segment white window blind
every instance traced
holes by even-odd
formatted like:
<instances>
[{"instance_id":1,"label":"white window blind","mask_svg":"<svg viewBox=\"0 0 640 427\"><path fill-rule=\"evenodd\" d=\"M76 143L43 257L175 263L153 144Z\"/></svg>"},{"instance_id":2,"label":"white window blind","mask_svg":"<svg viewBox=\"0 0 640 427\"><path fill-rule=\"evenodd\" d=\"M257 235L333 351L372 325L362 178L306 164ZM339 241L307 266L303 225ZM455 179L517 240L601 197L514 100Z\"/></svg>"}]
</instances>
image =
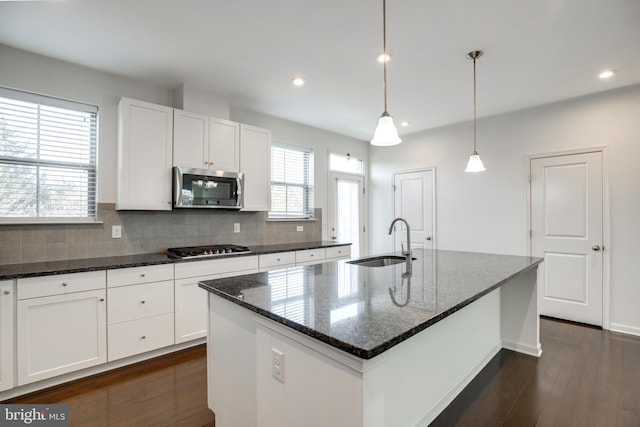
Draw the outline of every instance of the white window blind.
<instances>
[{"instance_id":1,"label":"white window blind","mask_svg":"<svg viewBox=\"0 0 640 427\"><path fill-rule=\"evenodd\" d=\"M313 151L311 150L280 143L273 142L271 152L271 206L269 218L313 218Z\"/></svg>"},{"instance_id":2,"label":"white window blind","mask_svg":"<svg viewBox=\"0 0 640 427\"><path fill-rule=\"evenodd\" d=\"M97 199L97 107L85 104L0 87L0 222L43 222L52 221L95 220Z\"/></svg>"}]
</instances>

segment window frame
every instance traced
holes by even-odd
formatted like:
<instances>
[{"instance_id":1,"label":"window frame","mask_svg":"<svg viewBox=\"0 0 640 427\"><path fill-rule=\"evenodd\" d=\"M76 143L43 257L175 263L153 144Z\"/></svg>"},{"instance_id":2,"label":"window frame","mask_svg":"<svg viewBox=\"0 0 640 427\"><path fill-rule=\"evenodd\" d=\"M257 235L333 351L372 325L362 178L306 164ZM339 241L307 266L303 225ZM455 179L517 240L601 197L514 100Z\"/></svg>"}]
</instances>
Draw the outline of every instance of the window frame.
<instances>
[{"instance_id":1,"label":"window frame","mask_svg":"<svg viewBox=\"0 0 640 427\"><path fill-rule=\"evenodd\" d=\"M44 135L38 127L31 129L36 141L35 146L37 154L33 157L5 156L0 156L0 163L12 167L26 166L35 169L35 174L39 176L41 168L47 168L51 170L74 170L87 172L86 191L81 193L86 200L86 214L81 216L42 216L38 213L34 216L0 216L0 224L37 224L60 223L64 224L83 223L98 223L98 160L99 106L26 91L7 87L0 85L0 97L24 103L39 104L33 107L39 124L41 116L40 105L56 109L65 109L89 115L88 145L85 145L88 155L88 162L74 161L70 156L66 159L46 159L40 152L40 140ZM42 205L39 200L41 195L41 189L38 184L35 189L36 205L36 213L40 211ZM68 204L71 209L78 207ZM58 134L52 135L59 138Z\"/></svg>"},{"instance_id":2,"label":"window frame","mask_svg":"<svg viewBox=\"0 0 640 427\"><path fill-rule=\"evenodd\" d=\"M290 221L315 220L314 211L314 207L315 203L314 198L314 152L312 148L304 147L279 141L272 141L271 147L270 170L271 170L270 183L271 200L267 219L270 221ZM307 169L304 184L283 181L274 181L273 176L274 172L273 161L273 147L304 153L307 158ZM272 210L273 206L273 189L274 185L278 185L288 187L295 187L303 189L303 203L307 206L303 206L303 214L276 213Z\"/></svg>"}]
</instances>

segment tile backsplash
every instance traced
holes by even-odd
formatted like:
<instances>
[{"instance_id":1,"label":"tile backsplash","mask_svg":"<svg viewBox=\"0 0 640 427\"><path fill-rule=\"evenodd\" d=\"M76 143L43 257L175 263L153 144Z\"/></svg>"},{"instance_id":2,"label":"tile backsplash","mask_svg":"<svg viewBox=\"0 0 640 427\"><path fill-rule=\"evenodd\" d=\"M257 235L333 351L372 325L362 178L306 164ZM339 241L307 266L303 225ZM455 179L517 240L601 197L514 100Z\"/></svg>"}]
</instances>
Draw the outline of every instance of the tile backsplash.
<instances>
[{"instance_id":1,"label":"tile backsplash","mask_svg":"<svg viewBox=\"0 0 640 427\"><path fill-rule=\"evenodd\" d=\"M175 247L210 244L229 244L260 245L321 240L321 209L315 209L316 220L295 222L267 221L267 212L247 212L212 210L134 211L116 211L114 204L101 203L98 207L98 223L84 224L0 225L0 264L9 264L86 258L163 252L169 247ZM122 227L122 238L112 239L112 228L115 224ZM233 233L235 223L240 223L240 233ZM304 226L304 231L296 231L296 226Z\"/></svg>"}]
</instances>

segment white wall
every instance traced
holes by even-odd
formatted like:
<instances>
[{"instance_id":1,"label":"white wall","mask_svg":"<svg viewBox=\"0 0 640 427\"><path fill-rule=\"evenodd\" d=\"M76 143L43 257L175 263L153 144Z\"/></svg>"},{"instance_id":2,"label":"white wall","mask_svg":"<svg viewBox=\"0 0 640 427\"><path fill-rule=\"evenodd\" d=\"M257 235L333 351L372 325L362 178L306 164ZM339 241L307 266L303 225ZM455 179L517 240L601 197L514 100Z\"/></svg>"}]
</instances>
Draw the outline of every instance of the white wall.
<instances>
[{"instance_id":1,"label":"white wall","mask_svg":"<svg viewBox=\"0 0 640 427\"><path fill-rule=\"evenodd\" d=\"M370 208L373 213L370 225L372 253L388 251L392 243L385 231L393 217L391 178L393 172L429 166L436 167L436 246L441 249L517 254L526 254L526 212L525 155L604 146L608 146L611 208L611 245L608 249L611 257L611 328L640 335L640 286L637 278L638 246L640 239L640 139L640 85L636 85L539 107L478 120L478 150L488 171L478 174L463 173L472 147L472 122L465 122L406 136L398 147L373 147L370 154Z\"/></svg>"},{"instance_id":2,"label":"white wall","mask_svg":"<svg viewBox=\"0 0 640 427\"><path fill-rule=\"evenodd\" d=\"M314 175L314 198L315 208L321 208L323 213L322 218L323 239L329 239L327 227L328 214L328 157L330 152L346 155L348 152L353 157L361 159L368 163L369 146L368 142L337 134L331 132L248 110L231 107L231 120L271 129L272 133L272 140L313 149L315 162ZM369 223L365 215L365 224Z\"/></svg>"},{"instance_id":3,"label":"white wall","mask_svg":"<svg viewBox=\"0 0 640 427\"><path fill-rule=\"evenodd\" d=\"M0 85L4 86L92 104L99 106L99 147L98 202L115 203L116 191L117 102L123 96L172 107L173 91L139 81L75 65L61 61L0 45Z\"/></svg>"}]
</instances>

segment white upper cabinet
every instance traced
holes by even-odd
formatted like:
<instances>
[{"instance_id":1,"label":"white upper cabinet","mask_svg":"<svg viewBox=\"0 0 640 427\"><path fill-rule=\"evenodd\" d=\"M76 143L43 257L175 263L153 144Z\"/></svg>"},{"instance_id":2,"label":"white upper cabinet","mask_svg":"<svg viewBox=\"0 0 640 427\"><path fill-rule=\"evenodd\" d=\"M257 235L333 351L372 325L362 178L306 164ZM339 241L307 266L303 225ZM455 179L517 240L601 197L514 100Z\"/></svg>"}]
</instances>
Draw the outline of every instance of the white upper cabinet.
<instances>
[{"instance_id":1,"label":"white upper cabinet","mask_svg":"<svg viewBox=\"0 0 640 427\"><path fill-rule=\"evenodd\" d=\"M270 170L271 148L271 130L248 125L240 124L240 172L244 172L244 210L253 211L268 211L270 208L270 191L271 181Z\"/></svg>"},{"instance_id":2,"label":"white upper cabinet","mask_svg":"<svg viewBox=\"0 0 640 427\"><path fill-rule=\"evenodd\" d=\"M227 120L215 118L211 118L209 135L210 139L209 146L209 165L211 169L229 172L238 172L240 161L240 128L239 123Z\"/></svg>"},{"instance_id":3,"label":"white upper cabinet","mask_svg":"<svg viewBox=\"0 0 640 427\"><path fill-rule=\"evenodd\" d=\"M210 119L208 116L174 109L173 160L173 165L185 168L208 169L209 165L209 125Z\"/></svg>"},{"instance_id":4,"label":"white upper cabinet","mask_svg":"<svg viewBox=\"0 0 640 427\"><path fill-rule=\"evenodd\" d=\"M171 178L173 131L173 108L153 104L126 98L122 98L118 106L118 160L116 209L145 210L171 210Z\"/></svg>"},{"instance_id":5,"label":"white upper cabinet","mask_svg":"<svg viewBox=\"0 0 640 427\"><path fill-rule=\"evenodd\" d=\"M237 172L239 168L239 124L228 120L220 119L181 110L174 110L174 119L173 165L185 168L219 170L229 172Z\"/></svg>"}]
</instances>

